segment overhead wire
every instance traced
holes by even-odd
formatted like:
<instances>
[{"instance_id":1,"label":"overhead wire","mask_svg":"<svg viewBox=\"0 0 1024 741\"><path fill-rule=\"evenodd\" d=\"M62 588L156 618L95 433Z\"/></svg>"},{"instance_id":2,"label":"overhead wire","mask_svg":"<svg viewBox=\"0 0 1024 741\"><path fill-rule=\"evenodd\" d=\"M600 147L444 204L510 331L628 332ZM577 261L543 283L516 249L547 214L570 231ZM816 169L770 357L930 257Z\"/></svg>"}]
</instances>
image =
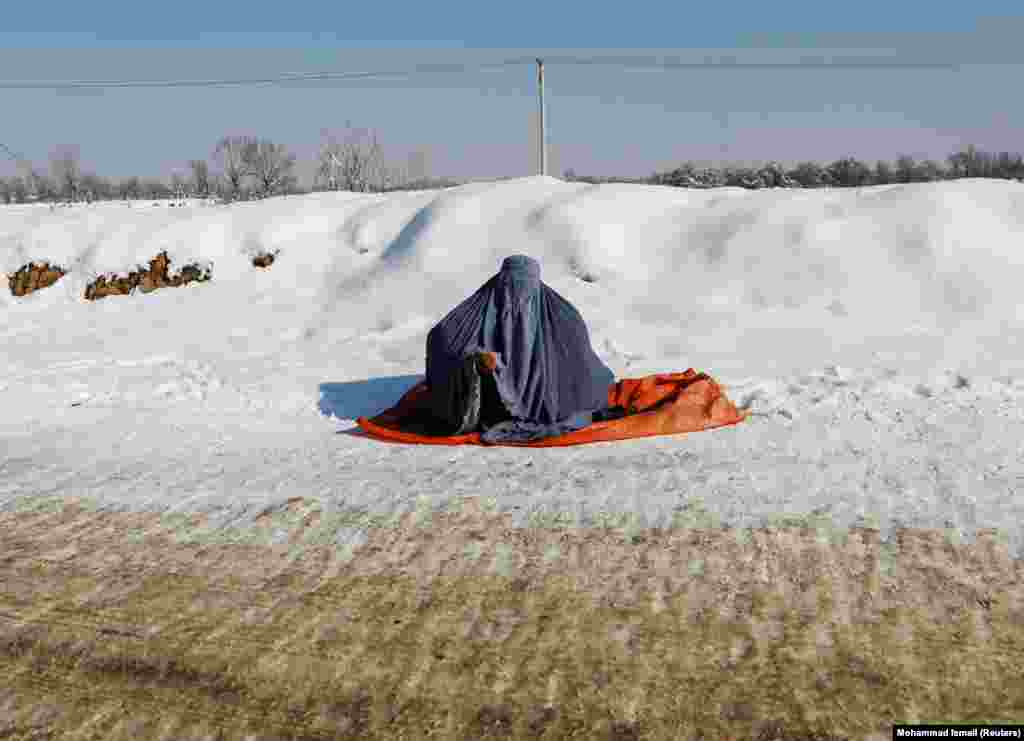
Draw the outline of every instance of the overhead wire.
<instances>
[{"instance_id":1,"label":"overhead wire","mask_svg":"<svg viewBox=\"0 0 1024 741\"><path fill-rule=\"evenodd\" d=\"M795 62L741 62L732 57L706 58L702 61L686 61L676 57L605 56L589 57L567 56L550 56L544 58L544 64L598 65L621 66L630 68L680 70L697 69L746 70L756 69L784 70L859 69L865 70L876 69L938 70L951 71L959 68L956 63L899 61L882 57L840 57L833 61L827 61L820 56L804 57Z\"/></svg>"},{"instance_id":2,"label":"overhead wire","mask_svg":"<svg viewBox=\"0 0 1024 741\"><path fill-rule=\"evenodd\" d=\"M251 78L233 78L198 80L84 80L62 81L0 81L0 89L71 89L94 88L155 88L210 87L286 84L300 82L337 81L355 81L369 79L410 77L415 75L473 71L500 68L533 63L533 59L520 58L505 60L501 62L474 65L455 63L438 63L418 65L412 69L363 72L319 72L297 73Z\"/></svg>"},{"instance_id":3,"label":"overhead wire","mask_svg":"<svg viewBox=\"0 0 1024 741\"><path fill-rule=\"evenodd\" d=\"M535 64L535 57L519 57L492 63L476 64L452 63L434 63L417 65L412 68L361 72L342 72L330 71L284 74L261 77L187 80L179 79L147 80L76 80L54 81L28 80L0 80L0 90L46 90L150 88L191 88L275 85L315 82L355 82L363 80L391 78L406 78L424 74L462 73ZM545 65L598 65L640 69L691 70L701 69L740 70L762 69L767 70L870 70L893 69L950 71L959 68L956 63L908 62L879 58L842 57L835 61L828 61L818 57L804 58L796 62L743 62L730 58L692 62L673 57L635 56L578 56L556 55L543 58Z\"/></svg>"}]
</instances>

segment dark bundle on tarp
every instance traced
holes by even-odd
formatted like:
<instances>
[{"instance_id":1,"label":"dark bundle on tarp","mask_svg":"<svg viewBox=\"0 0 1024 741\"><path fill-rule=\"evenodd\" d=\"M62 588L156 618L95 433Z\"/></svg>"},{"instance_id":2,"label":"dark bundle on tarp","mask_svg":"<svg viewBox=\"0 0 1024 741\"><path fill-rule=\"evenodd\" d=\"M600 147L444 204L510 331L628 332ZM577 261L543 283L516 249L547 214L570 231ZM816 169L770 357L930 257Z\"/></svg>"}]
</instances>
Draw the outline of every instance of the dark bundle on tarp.
<instances>
[{"instance_id":1,"label":"dark bundle on tarp","mask_svg":"<svg viewBox=\"0 0 1024 741\"><path fill-rule=\"evenodd\" d=\"M460 434L482 429L482 441L490 443L535 440L580 429L594 422L594 414L607 406L609 385L614 381L614 374L595 354L582 316L569 302L540 280L540 264L529 256L517 255L504 259L499 272L440 321L428 334L426 354L426 383L430 391L429 404L433 417L443 423L442 434ZM497 368L482 378L468 358L481 350L498 354Z\"/></svg>"}]
</instances>

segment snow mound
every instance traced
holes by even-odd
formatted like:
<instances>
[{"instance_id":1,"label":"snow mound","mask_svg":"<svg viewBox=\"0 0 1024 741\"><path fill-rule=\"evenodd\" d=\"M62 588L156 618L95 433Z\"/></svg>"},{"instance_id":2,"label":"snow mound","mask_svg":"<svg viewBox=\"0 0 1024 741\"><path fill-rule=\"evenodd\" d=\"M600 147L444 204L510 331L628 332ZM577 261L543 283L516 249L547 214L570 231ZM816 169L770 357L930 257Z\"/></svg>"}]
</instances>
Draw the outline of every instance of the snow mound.
<instances>
[{"instance_id":1,"label":"snow mound","mask_svg":"<svg viewBox=\"0 0 1024 741\"><path fill-rule=\"evenodd\" d=\"M7 277L32 261L61 266L66 276L22 298L0 290L0 433L7 456L0 503L61 488L61 481L119 503L220 506L304 493L349 505L401 509L408 491L446 497L488 489L522 505L521 514L557 506L643 508L654 522L682 495L699 488L735 523L768 508L827 512L848 523L871 514L883 522L935 527L1003 526L1024 521L1021 493L1024 428L1024 183L977 180L839 190L694 190L623 184L594 186L540 176L405 194L324 193L226 205L192 202L173 208L106 202L71 208L0 206L0 271ZM359 438L335 435L337 423L391 404L423 371L425 335L445 314L497 272L503 258L517 252L540 260L543 280L581 310L597 352L620 377L697 368L716 377L753 416L733 430L565 452L445 451L461 463L453 470L433 451L371 445ZM98 276L143 270L163 251L174 265L209 265L211 282L86 302L83 289ZM536 474L505 484L492 465L524 454L539 462ZM709 488L723 466L730 470L722 490ZM252 266L258 254L276 255L266 270ZM676 452L681 448L700 460L691 471Z\"/></svg>"}]
</instances>

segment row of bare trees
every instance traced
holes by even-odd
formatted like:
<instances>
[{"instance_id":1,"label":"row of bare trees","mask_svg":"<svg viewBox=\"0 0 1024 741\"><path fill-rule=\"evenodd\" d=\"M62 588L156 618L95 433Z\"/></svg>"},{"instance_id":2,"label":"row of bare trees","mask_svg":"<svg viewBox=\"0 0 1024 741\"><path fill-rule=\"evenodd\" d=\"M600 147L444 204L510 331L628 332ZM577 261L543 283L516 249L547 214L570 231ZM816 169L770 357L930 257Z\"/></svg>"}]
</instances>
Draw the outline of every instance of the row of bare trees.
<instances>
[{"instance_id":1,"label":"row of bare trees","mask_svg":"<svg viewBox=\"0 0 1024 741\"><path fill-rule=\"evenodd\" d=\"M675 169L630 181L673 186L703 188L729 186L753 189L777 187L853 187L902 183L926 182L964 178L1024 179L1024 156L1009 152L989 153L970 146L947 157L945 166L933 160L918 161L909 156L901 156L893 163L879 161L873 166L852 157L841 158L825 165L809 161L802 162L788 169L773 161L759 167L700 167L688 162ZM570 170L565 173L566 179L590 182L606 182L616 179L580 177Z\"/></svg>"},{"instance_id":2,"label":"row of bare trees","mask_svg":"<svg viewBox=\"0 0 1024 741\"><path fill-rule=\"evenodd\" d=\"M49 163L49 174L43 173L27 163L22 163L22 172L9 178L0 178L0 203L51 202L72 202L102 200L146 198L157 199L180 197L201 192L209 193L209 170L205 161L192 162L193 181L176 172L169 179L129 177L118 180L107 179L90 172L83 171L77 147L65 146L54 150ZM192 186L197 174L201 174L201 187L198 191Z\"/></svg>"},{"instance_id":3,"label":"row of bare trees","mask_svg":"<svg viewBox=\"0 0 1024 741\"><path fill-rule=\"evenodd\" d=\"M418 151L404 162L392 162L387 159L376 133L366 129L353 129L350 124L342 135L325 131L316 158L312 188L302 188L295 170L298 159L285 146L266 139L236 135L223 137L216 143L211 159L220 169L212 172L208 159L189 160L187 177L177 171L167 180L130 177L114 181L83 171L77 147L60 147L51 154L48 176L29 166L13 177L0 178L0 203L22 203L32 201L83 201L144 198L216 197L228 201L316 190L345 190L359 192L376 192L415 187L435 187L456 184L448 180L434 180L429 177L426 152Z\"/></svg>"},{"instance_id":4,"label":"row of bare trees","mask_svg":"<svg viewBox=\"0 0 1024 741\"><path fill-rule=\"evenodd\" d=\"M280 144L250 136L226 136L214 147L213 158L221 172L211 172L209 161L200 159L189 161L189 178L177 172L168 180L128 177L115 182L82 170L77 147L60 147L51 155L49 176L27 166L21 174L0 180L0 203L22 203L32 201L68 201L149 198L216 197L226 201L302 192L295 171L296 157ZM903 155L892 164L882 160L872 166L849 156L824 165L808 161L786 168L774 161L759 167L699 167L691 162L646 178L585 177L567 169L565 179L589 182L630 182L701 188L731 186L754 189L773 187L849 187L981 177L1024 180L1024 159L1020 153L989 153L971 146L946 158L946 166L932 160L919 161ZM313 190L341 190L359 192L381 192L401 189L434 188L459 184L453 180L430 178L426 153L420 150L403 162L388 161L376 133L366 129L353 129L350 124L342 136L326 131L316 156Z\"/></svg>"}]
</instances>

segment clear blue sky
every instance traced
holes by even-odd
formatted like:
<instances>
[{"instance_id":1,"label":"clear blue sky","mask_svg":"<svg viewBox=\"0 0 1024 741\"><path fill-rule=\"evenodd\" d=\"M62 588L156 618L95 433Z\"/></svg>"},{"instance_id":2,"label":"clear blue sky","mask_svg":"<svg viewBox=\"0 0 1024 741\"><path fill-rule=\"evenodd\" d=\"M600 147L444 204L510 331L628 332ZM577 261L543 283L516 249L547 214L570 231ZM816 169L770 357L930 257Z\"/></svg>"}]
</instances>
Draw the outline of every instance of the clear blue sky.
<instances>
[{"instance_id":1,"label":"clear blue sky","mask_svg":"<svg viewBox=\"0 0 1024 741\"><path fill-rule=\"evenodd\" d=\"M1019 2L931 3L911 1L716 3L448 2L444 3L176 2L15 3L5 7L0 42L0 81L249 77L293 72L386 70L433 62L485 63L523 56L594 55L672 56L694 61L728 54L743 62L790 62L805 54L896 55L902 60L961 63L959 71L730 71L644 70L597 66L547 66L549 173L559 175L570 166L580 173L645 175L688 159L706 162L821 159L852 155L871 161L904 153L939 159L968 142L992 150L1024 151L1024 98L1016 81L1024 70L1024 15ZM58 145L77 144L86 167L106 176L167 176L193 158L209 157L217 138L229 133L254 134L288 144L301 159L311 159L324 129L352 125L375 128L387 152L399 159L424 149L434 175L471 176L526 175L536 171L536 73L531 66L468 73L323 85L108 91L0 90L0 141L41 165ZM0 159L0 175L14 172L11 161Z\"/></svg>"}]
</instances>

